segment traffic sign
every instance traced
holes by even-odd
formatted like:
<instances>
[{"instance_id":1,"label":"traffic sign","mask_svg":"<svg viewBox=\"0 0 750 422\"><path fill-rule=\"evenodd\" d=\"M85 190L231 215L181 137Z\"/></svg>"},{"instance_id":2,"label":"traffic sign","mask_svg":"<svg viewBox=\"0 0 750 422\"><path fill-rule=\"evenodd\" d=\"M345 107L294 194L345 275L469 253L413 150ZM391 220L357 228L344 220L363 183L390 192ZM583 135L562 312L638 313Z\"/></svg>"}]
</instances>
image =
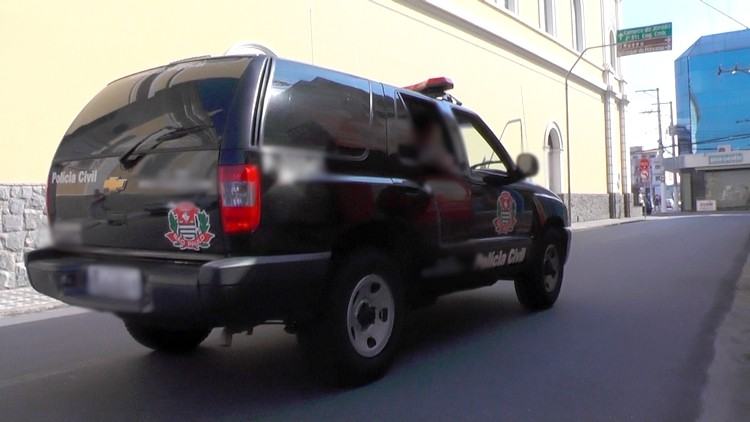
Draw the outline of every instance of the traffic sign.
<instances>
[{"instance_id":1,"label":"traffic sign","mask_svg":"<svg viewBox=\"0 0 750 422\"><path fill-rule=\"evenodd\" d=\"M655 25L619 30L617 36L617 53L618 57L644 53L672 50L672 22Z\"/></svg>"},{"instance_id":2,"label":"traffic sign","mask_svg":"<svg viewBox=\"0 0 750 422\"><path fill-rule=\"evenodd\" d=\"M646 186L651 185L651 169L650 160L644 157L639 160L639 176L641 185Z\"/></svg>"}]
</instances>

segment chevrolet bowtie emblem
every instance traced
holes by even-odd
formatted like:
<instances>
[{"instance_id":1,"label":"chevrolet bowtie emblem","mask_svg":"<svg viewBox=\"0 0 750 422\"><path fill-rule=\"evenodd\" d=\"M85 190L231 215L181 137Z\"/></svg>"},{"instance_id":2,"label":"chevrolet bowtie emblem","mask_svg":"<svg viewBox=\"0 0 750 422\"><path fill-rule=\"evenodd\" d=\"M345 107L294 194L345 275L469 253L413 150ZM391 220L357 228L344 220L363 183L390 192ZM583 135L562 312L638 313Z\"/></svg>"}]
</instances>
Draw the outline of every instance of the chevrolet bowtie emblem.
<instances>
[{"instance_id":1,"label":"chevrolet bowtie emblem","mask_svg":"<svg viewBox=\"0 0 750 422\"><path fill-rule=\"evenodd\" d=\"M105 180L103 185L104 191L113 193L121 191L125 189L127 183L127 179L116 177L110 177Z\"/></svg>"}]
</instances>

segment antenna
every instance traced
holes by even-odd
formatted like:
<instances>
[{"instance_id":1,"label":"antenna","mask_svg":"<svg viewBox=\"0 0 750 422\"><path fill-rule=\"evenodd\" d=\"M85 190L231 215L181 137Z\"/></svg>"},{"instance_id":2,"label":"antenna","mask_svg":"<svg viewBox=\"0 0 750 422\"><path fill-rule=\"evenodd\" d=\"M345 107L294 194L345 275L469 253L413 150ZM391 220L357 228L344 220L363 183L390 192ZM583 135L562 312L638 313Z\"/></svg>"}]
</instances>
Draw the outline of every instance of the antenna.
<instances>
[{"instance_id":1,"label":"antenna","mask_svg":"<svg viewBox=\"0 0 750 422\"><path fill-rule=\"evenodd\" d=\"M260 54L265 55L276 58L278 56L269 48L257 43L249 42L240 42L231 46L223 55L256 55Z\"/></svg>"}]
</instances>

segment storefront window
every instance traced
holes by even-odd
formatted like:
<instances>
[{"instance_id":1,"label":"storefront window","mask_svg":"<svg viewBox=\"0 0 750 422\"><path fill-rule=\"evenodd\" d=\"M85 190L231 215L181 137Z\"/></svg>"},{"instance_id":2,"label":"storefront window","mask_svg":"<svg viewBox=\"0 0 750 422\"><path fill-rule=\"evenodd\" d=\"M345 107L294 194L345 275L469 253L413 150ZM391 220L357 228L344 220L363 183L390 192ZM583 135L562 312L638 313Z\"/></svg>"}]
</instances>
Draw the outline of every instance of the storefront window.
<instances>
[{"instance_id":1,"label":"storefront window","mask_svg":"<svg viewBox=\"0 0 750 422\"><path fill-rule=\"evenodd\" d=\"M717 209L728 209L745 208L750 207L750 169L743 169L741 170L735 170L715 171L705 172L704 178L705 184L705 199L712 199L717 201Z\"/></svg>"}]
</instances>

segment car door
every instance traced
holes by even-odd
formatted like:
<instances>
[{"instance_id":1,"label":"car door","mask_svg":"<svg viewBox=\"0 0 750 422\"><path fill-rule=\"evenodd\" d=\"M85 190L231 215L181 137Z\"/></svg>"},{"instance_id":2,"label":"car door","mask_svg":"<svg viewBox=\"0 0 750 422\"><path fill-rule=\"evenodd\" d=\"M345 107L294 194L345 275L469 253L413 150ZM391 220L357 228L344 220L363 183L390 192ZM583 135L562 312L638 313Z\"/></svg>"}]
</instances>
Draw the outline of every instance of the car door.
<instances>
[{"instance_id":1,"label":"car door","mask_svg":"<svg viewBox=\"0 0 750 422\"><path fill-rule=\"evenodd\" d=\"M461 169L460 157L456 155L455 147L447 128L445 112L436 101L411 94L398 92L396 99L396 115L404 113L407 117L408 122L403 132L397 134L393 125L389 126L390 133L389 140L389 150L394 152L398 159L395 175L410 174L432 197L437 210L436 221L439 226L439 243L449 245L462 244L470 239L470 228L473 221L471 202L471 188ZM406 171L410 166L414 171Z\"/></svg>"},{"instance_id":2,"label":"car door","mask_svg":"<svg viewBox=\"0 0 750 422\"><path fill-rule=\"evenodd\" d=\"M523 188L522 184L513 182L513 163L499 141L485 123L475 114L459 107L451 107L460 144L456 147L465 153L467 164L464 174L467 184L471 190L471 204L473 218L469 228L469 240L466 245L471 247L475 255L474 269L481 270L493 268L515 268L526 260L530 254L531 237L533 221L533 200L531 192Z\"/></svg>"}]
</instances>

